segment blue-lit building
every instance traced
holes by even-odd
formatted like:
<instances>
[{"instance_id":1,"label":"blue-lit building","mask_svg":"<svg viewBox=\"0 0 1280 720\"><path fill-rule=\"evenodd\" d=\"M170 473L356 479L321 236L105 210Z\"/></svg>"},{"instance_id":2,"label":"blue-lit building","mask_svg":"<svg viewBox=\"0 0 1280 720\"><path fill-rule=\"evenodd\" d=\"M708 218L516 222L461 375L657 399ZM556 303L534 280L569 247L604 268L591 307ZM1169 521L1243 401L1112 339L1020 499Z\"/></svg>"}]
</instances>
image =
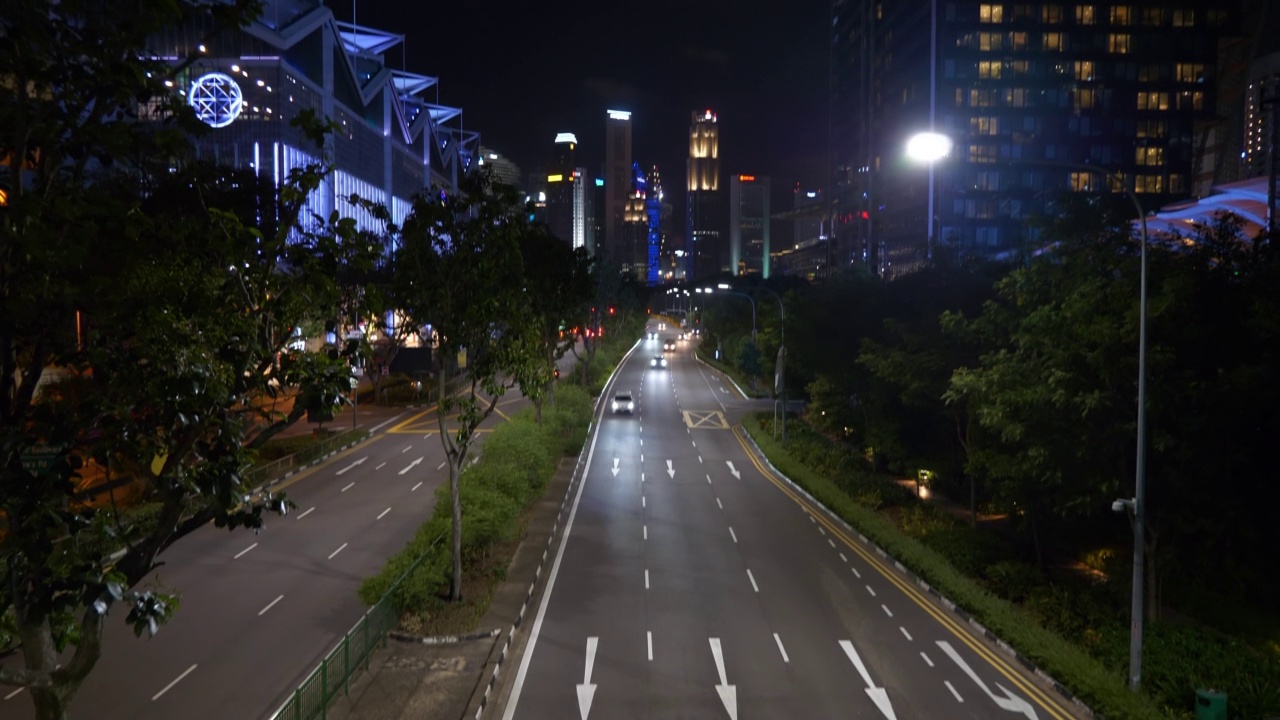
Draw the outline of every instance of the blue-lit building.
<instances>
[{"instance_id":1,"label":"blue-lit building","mask_svg":"<svg viewBox=\"0 0 1280 720\"><path fill-rule=\"evenodd\" d=\"M175 80L175 90L190 100L198 115L214 129L196 142L201 157L283 182L294 169L319 160L320 149L289 121L306 108L336 123L337 132L329 134L325 151L334 170L309 201L308 211L325 218L335 209L369 231L382 229L372 215L346 200L353 194L385 204L397 225L407 216L412 195L428 186L453 187L478 155L479 135L461 127L462 110L429 102L425 96L438 83L436 78L389 68L384 54L405 42L405 36L338 21L321 0L265 0L262 16L245 28L219 28L210 21L174 28L155 38L153 52L177 63L196 58Z\"/></svg>"}]
</instances>

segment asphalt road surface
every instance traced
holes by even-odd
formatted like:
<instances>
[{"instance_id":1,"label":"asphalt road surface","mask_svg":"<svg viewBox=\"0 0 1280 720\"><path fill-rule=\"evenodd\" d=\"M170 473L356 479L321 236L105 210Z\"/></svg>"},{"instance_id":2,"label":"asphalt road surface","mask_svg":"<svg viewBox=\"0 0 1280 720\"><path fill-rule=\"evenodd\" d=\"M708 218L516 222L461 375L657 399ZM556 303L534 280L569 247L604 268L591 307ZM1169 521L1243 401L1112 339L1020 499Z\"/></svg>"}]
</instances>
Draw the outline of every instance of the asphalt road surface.
<instances>
[{"instance_id":1,"label":"asphalt road surface","mask_svg":"<svg viewBox=\"0 0 1280 720\"><path fill-rule=\"evenodd\" d=\"M504 720L739 718L983 718L1004 720L1075 717L1070 706L985 643L763 464L732 425L745 403L731 400L720 378L690 357L690 342L679 342L666 370L650 368L650 358L663 352L661 340L643 340L619 370L609 393L630 389L637 399L634 415L605 413L591 441L585 479L580 484L543 599L499 710Z\"/></svg>"},{"instance_id":2,"label":"asphalt road surface","mask_svg":"<svg viewBox=\"0 0 1280 720\"><path fill-rule=\"evenodd\" d=\"M434 490L448 480L435 411L413 411L377 429L372 439L278 485L298 507L286 517L271 516L261 532L219 530L211 525L192 533L161 555L165 564L137 587L162 586L181 595L181 605L173 620L153 638L135 638L124 620L128 608L117 604L106 627L103 656L73 701L70 717L100 720L224 720L269 717L366 610L355 593L360 582L381 568L386 559L404 546L434 506ZM34 716L30 700L24 691L5 688L0 695L0 718L25 720ZM490 428L529 402L516 394L504 400L482 428Z\"/></svg>"}]
</instances>

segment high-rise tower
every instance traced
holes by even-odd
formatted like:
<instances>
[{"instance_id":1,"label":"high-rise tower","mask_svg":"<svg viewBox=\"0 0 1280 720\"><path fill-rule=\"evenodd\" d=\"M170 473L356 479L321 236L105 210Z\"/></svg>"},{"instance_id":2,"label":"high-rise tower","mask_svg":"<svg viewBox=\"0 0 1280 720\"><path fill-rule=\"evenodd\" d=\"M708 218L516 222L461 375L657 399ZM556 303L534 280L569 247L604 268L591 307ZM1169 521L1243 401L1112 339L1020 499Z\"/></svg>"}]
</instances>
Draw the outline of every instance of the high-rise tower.
<instances>
[{"instance_id":1,"label":"high-rise tower","mask_svg":"<svg viewBox=\"0 0 1280 720\"><path fill-rule=\"evenodd\" d=\"M631 157L632 139L630 111L607 110L605 141L605 208L603 253L601 248L597 247L597 253L618 262L621 258L610 258L620 250L623 232L623 218L629 194L632 188L632 161Z\"/></svg>"},{"instance_id":2,"label":"high-rise tower","mask_svg":"<svg viewBox=\"0 0 1280 720\"><path fill-rule=\"evenodd\" d=\"M583 168L578 167L576 161L577 139L573 133L562 132L557 134L553 151L553 160L547 175L547 202L546 217L548 225L554 234L575 248L587 246L587 219L586 174Z\"/></svg>"},{"instance_id":3,"label":"high-rise tower","mask_svg":"<svg viewBox=\"0 0 1280 720\"><path fill-rule=\"evenodd\" d=\"M709 277L728 270L725 244L728 218L719 183L718 119L715 113L708 109L702 112L693 112L690 130L690 144L687 164L688 196L686 225L688 277L694 280Z\"/></svg>"},{"instance_id":4,"label":"high-rise tower","mask_svg":"<svg viewBox=\"0 0 1280 720\"><path fill-rule=\"evenodd\" d=\"M771 229L770 224L770 178L751 175L736 175L730 179L730 220L729 224L730 270L733 275L754 275L766 278L770 276Z\"/></svg>"}]
</instances>

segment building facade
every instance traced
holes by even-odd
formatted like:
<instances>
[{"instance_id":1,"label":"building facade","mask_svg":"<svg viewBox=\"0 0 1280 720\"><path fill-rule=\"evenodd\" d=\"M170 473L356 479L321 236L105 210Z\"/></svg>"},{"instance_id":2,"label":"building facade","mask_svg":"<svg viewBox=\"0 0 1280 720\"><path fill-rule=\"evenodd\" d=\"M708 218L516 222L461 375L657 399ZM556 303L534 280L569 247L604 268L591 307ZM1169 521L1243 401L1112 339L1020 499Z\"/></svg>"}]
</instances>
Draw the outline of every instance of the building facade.
<instances>
[{"instance_id":1,"label":"building facade","mask_svg":"<svg viewBox=\"0 0 1280 720\"><path fill-rule=\"evenodd\" d=\"M739 174L730 178L729 199L730 218L729 226L730 266L733 276L752 275L768 278L771 272L771 232L770 177Z\"/></svg>"},{"instance_id":2,"label":"building facade","mask_svg":"<svg viewBox=\"0 0 1280 720\"><path fill-rule=\"evenodd\" d=\"M153 38L154 50L160 57L196 59L180 69L174 85L212 130L195 141L200 156L231 167L247 169L280 185L294 169L328 158L334 168L321 187L310 196L304 217L327 217L334 211L354 219L362 230L383 231L381 221L350 199L353 194L385 205L393 223L402 224L414 194L431 187L452 188L478 157L479 135L459 128L461 110L427 101L437 79L390 68L384 54L405 42L404 36L338 21L321 0L266 0L262 14L245 28L218 28L211 21L169 29ZM321 149L289 122L305 109L332 120L336 126Z\"/></svg>"},{"instance_id":3,"label":"building facade","mask_svg":"<svg viewBox=\"0 0 1280 720\"><path fill-rule=\"evenodd\" d=\"M689 155L687 163L686 247L687 277L697 281L729 271L729 259L726 245L728 237L728 209L720 183L719 138L718 118L715 113L708 109L702 112L693 112L689 135Z\"/></svg>"},{"instance_id":4,"label":"building facade","mask_svg":"<svg viewBox=\"0 0 1280 720\"><path fill-rule=\"evenodd\" d=\"M587 248L588 201L587 190L588 179L584 169L577 164L577 139L573 133L558 133L553 148L553 158L546 177L546 221L553 234L577 248Z\"/></svg>"},{"instance_id":5,"label":"building facade","mask_svg":"<svg viewBox=\"0 0 1280 720\"><path fill-rule=\"evenodd\" d=\"M1207 159L1201 132L1216 119L1219 42L1238 31L1238 11L1203 0L1132 3L1051 3L929 2L886 4L865 0L835 0L833 7L833 137L839 206L837 247L846 261L864 262L886 278L915 270L937 250L965 256L1009 256L1025 251L1037 241L1027 219L1042 213L1060 192L1120 192L1131 188L1152 208L1188 196ZM947 135L954 143L951 155L929 167L910 161L904 151L909 136L929 129Z\"/></svg>"},{"instance_id":6,"label":"building facade","mask_svg":"<svg viewBox=\"0 0 1280 720\"><path fill-rule=\"evenodd\" d=\"M597 253L608 259L622 247L624 216L633 187L632 168L632 135L631 112L621 110L608 110L606 115L604 185L604 216L603 221L604 237L603 248L597 242ZM621 257L609 262L622 262Z\"/></svg>"}]
</instances>

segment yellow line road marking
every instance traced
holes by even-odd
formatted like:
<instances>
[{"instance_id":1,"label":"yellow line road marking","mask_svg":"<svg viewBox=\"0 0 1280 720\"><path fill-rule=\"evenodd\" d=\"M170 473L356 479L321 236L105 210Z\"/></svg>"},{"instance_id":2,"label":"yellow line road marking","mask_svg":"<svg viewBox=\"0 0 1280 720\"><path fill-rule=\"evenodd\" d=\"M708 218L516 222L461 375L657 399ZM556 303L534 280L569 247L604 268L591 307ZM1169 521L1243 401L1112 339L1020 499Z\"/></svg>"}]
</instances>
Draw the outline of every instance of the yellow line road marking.
<instances>
[{"instance_id":1,"label":"yellow line road marking","mask_svg":"<svg viewBox=\"0 0 1280 720\"><path fill-rule=\"evenodd\" d=\"M1003 657L981 643L965 626L936 607L928 597L916 587L903 579L892 569L851 537L823 511L812 504L764 465L747 444L740 426L736 426L734 435L757 470L771 483L806 511L849 548L860 556L888 581L902 591L905 595L992 667L1030 697L1052 716L1061 720L1071 720L1075 717L1040 686L1030 682Z\"/></svg>"},{"instance_id":2,"label":"yellow line road marking","mask_svg":"<svg viewBox=\"0 0 1280 720\"><path fill-rule=\"evenodd\" d=\"M685 423L690 429L707 429L728 430L729 426L721 411L694 411L686 410L682 412Z\"/></svg>"}]
</instances>

